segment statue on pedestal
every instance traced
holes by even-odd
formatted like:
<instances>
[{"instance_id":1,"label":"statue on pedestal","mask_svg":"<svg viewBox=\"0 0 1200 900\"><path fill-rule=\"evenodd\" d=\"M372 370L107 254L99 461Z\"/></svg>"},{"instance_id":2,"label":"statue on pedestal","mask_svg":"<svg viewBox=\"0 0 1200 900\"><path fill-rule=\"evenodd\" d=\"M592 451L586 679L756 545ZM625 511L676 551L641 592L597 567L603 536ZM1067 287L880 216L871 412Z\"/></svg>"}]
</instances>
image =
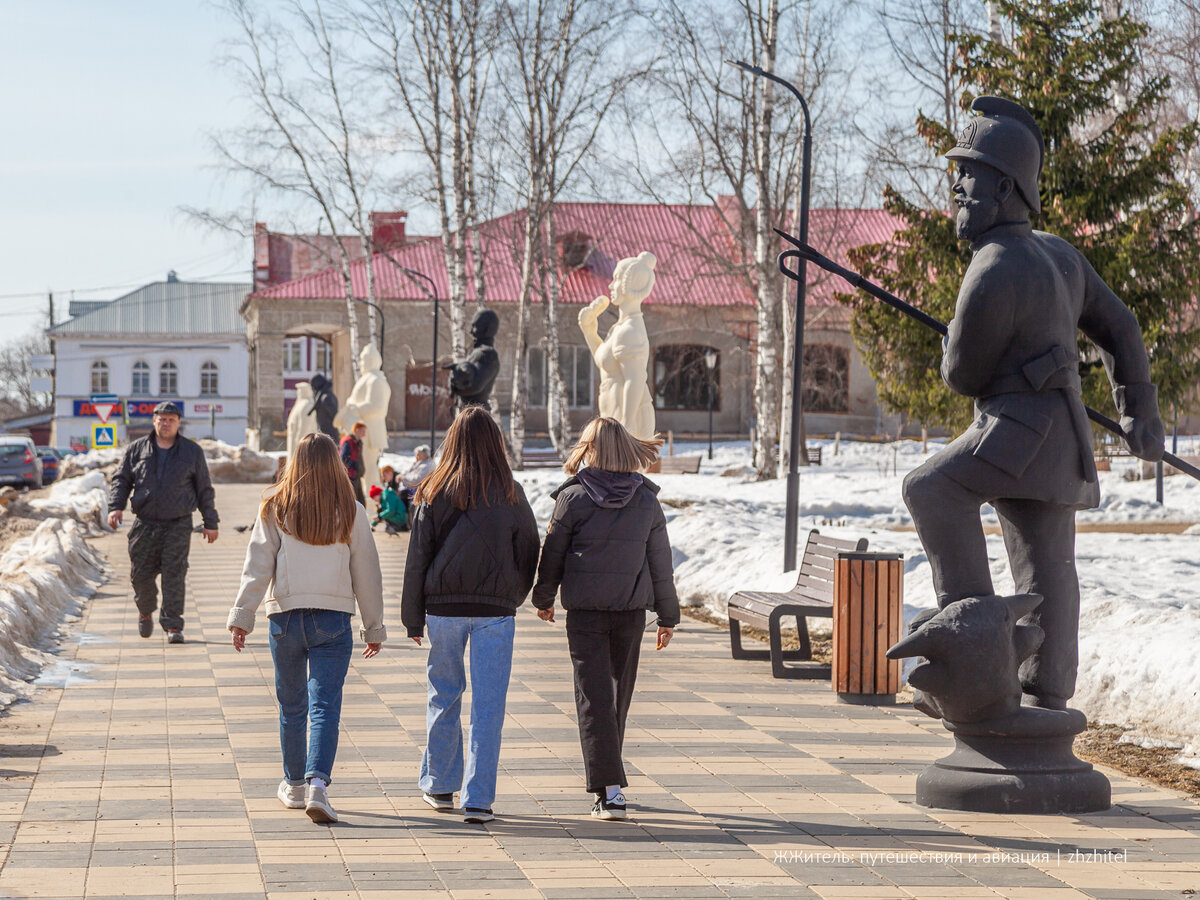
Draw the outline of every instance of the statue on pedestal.
<instances>
[{"instance_id":1,"label":"statue on pedestal","mask_svg":"<svg viewBox=\"0 0 1200 900\"><path fill-rule=\"evenodd\" d=\"M382 359L378 350L373 344L366 344L359 353L361 374L334 422L340 429L347 430L360 420L368 427L362 448L363 470L370 478L376 478L379 472L378 459L381 452L387 449L388 443L386 416L391 395L391 388L381 369Z\"/></svg>"},{"instance_id":2,"label":"statue on pedestal","mask_svg":"<svg viewBox=\"0 0 1200 900\"><path fill-rule=\"evenodd\" d=\"M499 372L500 366L498 354L494 347L494 340L499 327L499 317L494 311L484 309L476 313L470 330L475 344L465 359L443 367L450 371L450 390L458 410L474 405L488 407L493 384Z\"/></svg>"},{"instance_id":3,"label":"statue on pedestal","mask_svg":"<svg viewBox=\"0 0 1200 900\"><path fill-rule=\"evenodd\" d=\"M1099 492L1088 421L1081 395L1077 329L1096 343L1110 380L1126 440L1135 456L1154 461L1163 454L1163 431L1145 349L1135 316L1103 282L1083 255L1063 239L1031 228L1030 214L1040 211L1038 184L1045 149L1039 127L1024 107L998 97L979 97L971 107L976 113L947 157L958 165L953 190L958 238L969 241L973 252L944 345L941 375L952 390L975 399L977 418L970 428L904 479L904 497L930 561L939 610L917 617L908 636L888 652L892 657L923 656L929 661L914 671L914 687L928 695L920 706L955 730L957 750L919 776L917 802L945 808L1014 812L1083 812L1109 808L1108 780L1071 754L1072 737L1087 725L1083 714L1066 708L1074 692L1078 659L1079 592L1074 545L1076 510L1098 506ZM979 513L986 502L999 516L1018 598L995 597ZM1014 649L1010 666L987 666L970 647L982 637ZM1008 637L985 624L1005 609ZM949 672L964 665L972 671L950 678ZM959 696L966 677L971 696Z\"/></svg>"},{"instance_id":4,"label":"statue on pedestal","mask_svg":"<svg viewBox=\"0 0 1200 900\"><path fill-rule=\"evenodd\" d=\"M314 415L314 400L312 384L305 382L301 382L296 385L296 398L287 420L287 456L291 457L301 438L308 434L319 431L318 424Z\"/></svg>"},{"instance_id":5,"label":"statue on pedestal","mask_svg":"<svg viewBox=\"0 0 1200 900\"><path fill-rule=\"evenodd\" d=\"M332 390L332 384L324 374L318 373L313 375L310 381L312 396L310 411L315 418L316 429L329 436L337 443L340 437L338 429L334 423L338 410L338 401Z\"/></svg>"},{"instance_id":6,"label":"statue on pedestal","mask_svg":"<svg viewBox=\"0 0 1200 900\"><path fill-rule=\"evenodd\" d=\"M642 252L637 257L622 259L615 267L610 288L611 297L600 296L578 313L579 326L600 373L599 398L599 416L616 419L635 437L648 441L655 437L655 415L653 403L647 384L650 346L641 307L654 285L656 258L651 252ZM618 320L602 340L599 335L598 318L610 304L619 311Z\"/></svg>"}]
</instances>

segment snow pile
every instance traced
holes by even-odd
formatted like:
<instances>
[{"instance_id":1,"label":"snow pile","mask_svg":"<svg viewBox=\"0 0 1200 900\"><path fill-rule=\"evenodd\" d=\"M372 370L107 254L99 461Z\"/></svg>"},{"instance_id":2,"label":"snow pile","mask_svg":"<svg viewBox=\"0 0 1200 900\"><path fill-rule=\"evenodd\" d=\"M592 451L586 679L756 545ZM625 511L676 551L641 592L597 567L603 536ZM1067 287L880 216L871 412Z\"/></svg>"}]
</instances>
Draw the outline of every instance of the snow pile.
<instances>
[{"instance_id":1,"label":"snow pile","mask_svg":"<svg viewBox=\"0 0 1200 900\"><path fill-rule=\"evenodd\" d=\"M119 447L91 450L85 453L68 455L59 461L58 480L80 476L87 472L119 463L125 449Z\"/></svg>"},{"instance_id":2,"label":"snow pile","mask_svg":"<svg viewBox=\"0 0 1200 900\"><path fill-rule=\"evenodd\" d=\"M82 476L57 481L50 487L50 497L28 501L31 508L56 516L72 517L103 530L108 530L106 519L108 510L106 478L101 471L93 470Z\"/></svg>"},{"instance_id":3,"label":"snow pile","mask_svg":"<svg viewBox=\"0 0 1200 900\"><path fill-rule=\"evenodd\" d=\"M84 528L73 519L47 519L31 535L16 542L0 558L0 708L29 693L28 683L52 657L44 651L54 644L65 621L78 616L81 601L91 596L103 579L105 567L102 558L84 539Z\"/></svg>"},{"instance_id":4,"label":"snow pile","mask_svg":"<svg viewBox=\"0 0 1200 900\"><path fill-rule=\"evenodd\" d=\"M202 439L197 441L204 451L212 481L216 483L270 483L274 481L278 462L275 455L262 453L251 449L245 445L234 446L218 440Z\"/></svg>"}]
</instances>

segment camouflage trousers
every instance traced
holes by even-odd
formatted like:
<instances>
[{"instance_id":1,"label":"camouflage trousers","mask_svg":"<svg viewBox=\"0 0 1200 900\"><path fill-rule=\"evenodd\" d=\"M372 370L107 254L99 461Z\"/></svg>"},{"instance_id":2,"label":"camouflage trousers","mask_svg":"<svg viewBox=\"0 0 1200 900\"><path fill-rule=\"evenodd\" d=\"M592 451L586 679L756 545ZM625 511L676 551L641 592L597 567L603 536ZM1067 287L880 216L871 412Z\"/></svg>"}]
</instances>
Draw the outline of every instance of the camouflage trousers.
<instances>
[{"instance_id":1,"label":"camouflage trousers","mask_svg":"<svg viewBox=\"0 0 1200 900\"><path fill-rule=\"evenodd\" d=\"M157 579L161 574L162 590L162 605L159 622L164 630L184 628L185 583L192 533L192 518L190 514L173 520L159 521L137 519L131 528L128 537L131 566L131 580L139 613L144 616L152 615L158 607L158 588Z\"/></svg>"}]
</instances>

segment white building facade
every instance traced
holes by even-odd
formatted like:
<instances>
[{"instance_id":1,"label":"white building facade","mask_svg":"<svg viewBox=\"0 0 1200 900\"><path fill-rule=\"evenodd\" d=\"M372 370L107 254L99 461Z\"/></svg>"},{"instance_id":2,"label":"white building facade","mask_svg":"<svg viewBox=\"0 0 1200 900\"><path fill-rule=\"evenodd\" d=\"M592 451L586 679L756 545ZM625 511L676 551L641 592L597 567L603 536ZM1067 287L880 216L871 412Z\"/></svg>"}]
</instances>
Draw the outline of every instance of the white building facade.
<instances>
[{"instance_id":1,"label":"white building facade","mask_svg":"<svg viewBox=\"0 0 1200 900\"><path fill-rule=\"evenodd\" d=\"M90 446L93 425L101 421L90 403L93 395L113 395L119 403L108 420L117 426L117 438L122 444L151 431L153 407L168 399L183 409L183 433L194 439L212 437L234 444L244 443L247 425L249 360L244 321L236 310L251 288L248 284L220 284L177 281L171 274L166 282L156 282L107 303L73 304L72 318L47 330L54 344L55 370L54 416L51 427L51 444L81 448Z\"/></svg>"}]
</instances>

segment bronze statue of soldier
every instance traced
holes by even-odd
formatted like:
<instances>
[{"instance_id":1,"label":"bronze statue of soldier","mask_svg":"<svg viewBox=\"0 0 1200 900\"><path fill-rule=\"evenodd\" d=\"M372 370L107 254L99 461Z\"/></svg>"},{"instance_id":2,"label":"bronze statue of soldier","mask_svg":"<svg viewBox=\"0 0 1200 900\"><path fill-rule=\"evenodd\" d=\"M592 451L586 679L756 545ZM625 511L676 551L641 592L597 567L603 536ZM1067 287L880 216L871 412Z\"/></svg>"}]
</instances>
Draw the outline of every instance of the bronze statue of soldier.
<instances>
[{"instance_id":1,"label":"bronze statue of soldier","mask_svg":"<svg viewBox=\"0 0 1200 900\"><path fill-rule=\"evenodd\" d=\"M1033 117L1018 104L996 97L979 97L971 108L981 114L971 119L948 157L958 165L953 190L958 238L970 241L973 253L944 343L942 378L955 392L975 398L977 417L969 429L905 479L904 497L932 566L939 608L968 597L994 594L978 509L989 502L998 513L1017 593L1042 594L1043 602L1027 619L1046 633L1041 646L1020 668L1026 705L1062 710L1074 692L1078 657L1079 591L1074 559L1074 512L1098 505L1099 494L1089 426L1082 400L1076 332L1080 330L1095 343L1109 377L1126 440L1135 456L1154 461L1163 455L1164 436L1147 357L1136 318L1101 279L1082 254L1063 239L1031 228L1030 214L1040 212L1038 181L1044 154L1043 138Z\"/></svg>"},{"instance_id":2,"label":"bronze statue of soldier","mask_svg":"<svg viewBox=\"0 0 1200 900\"><path fill-rule=\"evenodd\" d=\"M500 368L498 353L494 347L494 340L499 327L499 317L494 311L483 309L474 316L471 328L474 346L465 359L443 367L450 371L450 389L459 409L473 405L488 406L492 387Z\"/></svg>"}]
</instances>

